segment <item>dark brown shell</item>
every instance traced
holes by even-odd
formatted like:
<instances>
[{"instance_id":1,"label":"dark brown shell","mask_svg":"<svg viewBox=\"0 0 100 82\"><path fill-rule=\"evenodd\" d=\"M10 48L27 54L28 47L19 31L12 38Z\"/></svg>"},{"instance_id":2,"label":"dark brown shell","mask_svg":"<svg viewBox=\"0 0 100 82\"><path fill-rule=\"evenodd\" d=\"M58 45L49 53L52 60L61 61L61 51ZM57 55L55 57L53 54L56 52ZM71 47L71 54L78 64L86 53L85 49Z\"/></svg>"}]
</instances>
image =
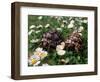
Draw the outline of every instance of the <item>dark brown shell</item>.
<instances>
[{"instance_id":1,"label":"dark brown shell","mask_svg":"<svg viewBox=\"0 0 100 82\"><path fill-rule=\"evenodd\" d=\"M73 33L68 36L65 40L65 45L67 46L64 46L68 49L72 49L76 51L77 52L79 52L81 50L82 46L82 38L79 34L78 32L74 33Z\"/></svg>"},{"instance_id":2,"label":"dark brown shell","mask_svg":"<svg viewBox=\"0 0 100 82\"><path fill-rule=\"evenodd\" d=\"M62 39L60 33L59 32L55 30L51 30L51 31L44 33L41 41L43 49L44 48L48 48L46 49L50 48L48 49L52 48L56 48L57 45L61 43Z\"/></svg>"}]
</instances>

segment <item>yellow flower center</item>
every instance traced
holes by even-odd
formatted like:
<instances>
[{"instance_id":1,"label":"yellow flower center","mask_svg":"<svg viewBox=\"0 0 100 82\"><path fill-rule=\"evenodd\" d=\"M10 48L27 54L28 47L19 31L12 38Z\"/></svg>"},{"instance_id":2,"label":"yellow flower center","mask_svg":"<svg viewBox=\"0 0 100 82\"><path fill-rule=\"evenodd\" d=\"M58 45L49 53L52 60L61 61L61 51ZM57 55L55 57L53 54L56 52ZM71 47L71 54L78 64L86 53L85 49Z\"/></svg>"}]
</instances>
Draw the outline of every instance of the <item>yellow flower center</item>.
<instances>
[{"instance_id":1,"label":"yellow flower center","mask_svg":"<svg viewBox=\"0 0 100 82\"><path fill-rule=\"evenodd\" d=\"M34 64L38 61L36 59L32 59L31 62L33 64Z\"/></svg>"}]
</instances>

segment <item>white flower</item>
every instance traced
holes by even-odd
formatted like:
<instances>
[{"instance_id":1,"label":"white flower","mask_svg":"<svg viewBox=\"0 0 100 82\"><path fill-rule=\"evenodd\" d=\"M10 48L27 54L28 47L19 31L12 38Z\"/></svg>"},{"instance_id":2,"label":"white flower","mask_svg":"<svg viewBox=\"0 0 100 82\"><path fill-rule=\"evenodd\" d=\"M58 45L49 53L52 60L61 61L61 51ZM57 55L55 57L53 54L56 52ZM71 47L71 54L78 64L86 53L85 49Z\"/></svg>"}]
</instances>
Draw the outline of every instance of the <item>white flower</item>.
<instances>
[{"instance_id":1,"label":"white flower","mask_svg":"<svg viewBox=\"0 0 100 82\"><path fill-rule=\"evenodd\" d=\"M29 42L34 43L39 42L39 39L33 39Z\"/></svg>"},{"instance_id":2,"label":"white flower","mask_svg":"<svg viewBox=\"0 0 100 82\"><path fill-rule=\"evenodd\" d=\"M41 16L39 16L38 19L40 20L44 17Z\"/></svg>"},{"instance_id":3,"label":"white flower","mask_svg":"<svg viewBox=\"0 0 100 82\"><path fill-rule=\"evenodd\" d=\"M58 53L57 54L61 56L65 54L67 52L64 50L60 50L56 52Z\"/></svg>"},{"instance_id":4,"label":"white flower","mask_svg":"<svg viewBox=\"0 0 100 82\"><path fill-rule=\"evenodd\" d=\"M62 28L56 28L56 30L61 31L62 31Z\"/></svg>"},{"instance_id":5,"label":"white flower","mask_svg":"<svg viewBox=\"0 0 100 82\"><path fill-rule=\"evenodd\" d=\"M44 25L39 25L35 28L42 28L43 26Z\"/></svg>"},{"instance_id":6,"label":"white flower","mask_svg":"<svg viewBox=\"0 0 100 82\"><path fill-rule=\"evenodd\" d=\"M35 66L39 64L41 59L44 59L47 55L48 54L47 51L44 51L43 48L38 47L34 52L34 55L31 56L28 61L29 65L34 65Z\"/></svg>"},{"instance_id":7,"label":"white flower","mask_svg":"<svg viewBox=\"0 0 100 82\"><path fill-rule=\"evenodd\" d=\"M35 60L37 59L33 59L28 61L29 65L38 66L36 65L40 64L40 61Z\"/></svg>"},{"instance_id":8,"label":"white flower","mask_svg":"<svg viewBox=\"0 0 100 82\"><path fill-rule=\"evenodd\" d=\"M45 51L41 48L40 47L38 48L34 51L34 55L31 56L28 61L29 65L34 65L34 66L39 64L41 59L44 59L47 55L48 54L47 51Z\"/></svg>"},{"instance_id":9,"label":"white flower","mask_svg":"<svg viewBox=\"0 0 100 82\"><path fill-rule=\"evenodd\" d=\"M64 27L64 24L62 24L61 27Z\"/></svg>"},{"instance_id":10,"label":"white flower","mask_svg":"<svg viewBox=\"0 0 100 82\"><path fill-rule=\"evenodd\" d=\"M44 51L42 47L41 49L40 47L36 49L34 53L34 55L37 55L42 59L46 57L48 53L46 52L48 51Z\"/></svg>"},{"instance_id":11,"label":"white flower","mask_svg":"<svg viewBox=\"0 0 100 82\"><path fill-rule=\"evenodd\" d=\"M65 54L65 52L67 51L63 50L65 46L65 43L63 42L61 42L61 45L57 45L56 50L58 55L62 55L61 56Z\"/></svg>"},{"instance_id":12,"label":"white flower","mask_svg":"<svg viewBox=\"0 0 100 82\"><path fill-rule=\"evenodd\" d=\"M38 51L36 52L41 51L44 49L39 47L34 51Z\"/></svg>"},{"instance_id":13,"label":"white flower","mask_svg":"<svg viewBox=\"0 0 100 82\"><path fill-rule=\"evenodd\" d=\"M61 59L60 61L65 63L65 59Z\"/></svg>"},{"instance_id":14,"label":"white flower","mask_svg":"<svg viewBox=\"0 0 100 82\"><path fill-rule=\"evenodd\" d=\"M68 26L68 28L73 28L74 26L74 24L70 23Z\"/></svg>"},{"instance_id":15,"label":"white flower","mask_svg":"<svg viewBox=\"0 0 100 82\"><path fill-rule=\"evenodd\" d=\"M29 59L28 61L29 65L33 65L37 63L40 59L41 58L37 55L32 55Z\"/></svg>"},{"instance_id":16,"label":"white flower","mask_svg":"<svg viewBox=\"0 0 100 82\"><path fill-rule=\"evenodd\" d=\"M42 51L40 57L42 59L44 59L47 55L48 54L47 51Z\"/></svg>"},{"instance_id":17,"label":"white flower","mask_svg":"<svg viewBox=\"0 0 100 82\"><path fill-rule=\"evenodd\" d=\"M65 50L63 50L65 46L65 43L63 42L61 42L61 45L57 45L56 50L58 55L64 55L65 54Z\"/></svg>"},{"instance_id":18,"label":"white flower","mask_svg":"<svg viewBox=\"0 0 100 82\"><path fill-rule=\"evenodd\" d=\"M83 26L80 26L78 30L78 32L82 32L84 28Z\"/></svg>"},{"instance_id":19,"label":"white flower","mask_svg":"<svg viewBox=\"0 0 100 82\"><path fill-rule=\"evenodd\" d=\"M69 58L66 58L65 61L65 63L68 63L69 62Z\"/></svg>"},{"instance_id":20,"label":"white flower","mask_svg":"<svg viewBox=\"0 0 100 82\"><path fill-rule=\"evenodd\" d=\"M46 23L45 28L47 28L51 25L49 24L47 24Z\"/></svg>"},{"instance_id":21,"label":"white flower","mask_svg":"<svg viewBox=\"0 0 100 82\"><path fill-rule=\"evenodd\" d=\"M36 33L36 34L42 31L40 30L34 32Z\"/></svg>"},{"instance_id":22,"label":"white flower","mask_svg":"<svg viewBox=\"0 0 100 82\"><path fill-rule=\"evenodd\" d=\"M82 33L77 33L81 36L82 36Z\"/></svg>"},{"instance_id":23,"label":"white flower","mask_svg":"<svg viewBox=\"0 0 100 82\"><path fill-rule=\"evenodd\" d=\"M85 19L84 18L83 23L87 23L89 21Z\"/></svg>"},{"instance_id":24,"label":"white flower","mask_svg":"<svg viewBox=\"0 0 100 82\"><path fill-rule=\"evenodd\" d=\"M30 34L31 36L32 32L34 32L34 30L30 30L28 33L29 36Z\"/></svg>"},{"instance_id":25,"label":"white flower","mask_svg":"<svg viewBox=\"0 0 100 82\"><path fill-rule=\"evenodd\" d=\"M72 24L76 21L72 20L71 19L70 24Z\"/></svg>"},{"instance_id":26,"label":"white flower","mask_svg":"<svg viewBox=\"0 0 100 82\"><path fill-rule=\"evenodd\" d=\"M37 27L35 25L31 25L29 28L31 29Z\"/></svg>"},{"instance_id":27,"label":"white flower","mask_svg":"<svg viewBox=\"0 0 100 82\"><path fill-rule=\"evenodd\" d=\"M57 51L62 50L63 50L65 46L63 45L57 45L56 49Z\"/></svg>"},{"instance_id":28,"label":"white flower","mask_svg":"<svg viewBox=\"0 0 100 82\"><path fill-rule=\"evenodd\" d=\"M65 58L67 59L61 59L61 62L68 63L69 62L69 58Z\"/></svg>"},{"instance_id":29,"label":"white flower","mask_svg":"<svg viewBox=\"0 0 100 82\"><path fill-rule=\"evenodd\" d=\"M65 46L65 42L61 42L61 45Z\"/></svg>"},{"instance_id":30,"label":"white flower","mask_svg":"<svg viewBox=\"0 0 100 82\"><path fill-rule=\"evenodd\" d=\"M63 23L66 24L68 23L67 20L63 20Z\"/></svg>"}]
</instances>

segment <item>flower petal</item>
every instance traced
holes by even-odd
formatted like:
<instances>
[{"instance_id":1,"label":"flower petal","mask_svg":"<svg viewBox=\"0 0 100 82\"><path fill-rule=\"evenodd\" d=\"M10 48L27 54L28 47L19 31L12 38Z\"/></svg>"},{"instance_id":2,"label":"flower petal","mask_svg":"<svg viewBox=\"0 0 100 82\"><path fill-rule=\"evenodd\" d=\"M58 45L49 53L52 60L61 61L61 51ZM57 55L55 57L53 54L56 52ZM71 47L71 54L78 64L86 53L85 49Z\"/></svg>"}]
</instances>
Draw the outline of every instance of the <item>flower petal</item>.
<instances>
[{"instance_id":1,"label":"flower petal","mask_svg":"<svg viewBox=\"0 0 100 82\"><path fill-rule=\"evenodd\" d=\"M38 19L40 20L44 17L41 16L39 16Z\"/></svg>"},{"instance_id":2,"label":"flower petal","mask_svg":"<svg viewBox=\"0 0 100 82\"><path fill-rule=\"evenodd\" d=\"M60 50L56 52L58 53L57 54L61 56L65 54L67 52L64 50Z\"/></svg>"},{"instance_id":3,"label":"flower petal","mask_svg":"<svg viewBox=\"0 0 100 82\"><path fill-rule=\"evenodd\" d=\"M29 28L31 29L37 27L35 25L31 25Z\"/></svg>"},{"instance_id":4,"label":"flower petal","mask_svg":"<svg viewBox=\"0 0 100 82\"><path fill-rule=\"evenodd\" d=\"M56 50L58 51L59 50L63 50L64 49L64 45L57 45Z\"/></svg>"},{"instance_id":5,"label":"flower petal","mask_svg":"<svg viewBox=\"0 0 100 82\"><path fill-rule=\"evenodd\" d=\"M36 52L41 51L44 49L39 47L34 51L38 51Z\"/></svg>"},{"instance_id":6,"label":"flower petal","mask_svg":"<svg viewBox=\"0 0 100 82\"><path fill-rule=\"evenodd\" d=\"M68 26L68 28L73 28L74 26L74 25L70 23Z\"/></svg>"}]
</instances>

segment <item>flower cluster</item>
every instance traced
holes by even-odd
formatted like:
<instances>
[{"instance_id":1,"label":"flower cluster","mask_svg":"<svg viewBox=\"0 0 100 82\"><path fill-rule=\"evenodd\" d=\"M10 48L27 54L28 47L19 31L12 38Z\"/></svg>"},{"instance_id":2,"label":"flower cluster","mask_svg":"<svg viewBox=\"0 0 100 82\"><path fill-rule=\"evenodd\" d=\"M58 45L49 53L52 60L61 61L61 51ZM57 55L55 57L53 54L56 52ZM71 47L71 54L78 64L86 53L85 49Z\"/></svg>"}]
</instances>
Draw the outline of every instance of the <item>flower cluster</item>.
<instances>
[{"instance_id":1,"label":"flower cluster","mask_svg":"<svg viewBox=\"0 0 100 82\"><path fill-rule=\"evenodd\" d=\"M29 57L29 65L36 65L40 64L40 60L44 59L47 55L48 54L46 50L45 52L42 48L37 48L34 52L32 56Z\"/></svg>"}]
</instances>

